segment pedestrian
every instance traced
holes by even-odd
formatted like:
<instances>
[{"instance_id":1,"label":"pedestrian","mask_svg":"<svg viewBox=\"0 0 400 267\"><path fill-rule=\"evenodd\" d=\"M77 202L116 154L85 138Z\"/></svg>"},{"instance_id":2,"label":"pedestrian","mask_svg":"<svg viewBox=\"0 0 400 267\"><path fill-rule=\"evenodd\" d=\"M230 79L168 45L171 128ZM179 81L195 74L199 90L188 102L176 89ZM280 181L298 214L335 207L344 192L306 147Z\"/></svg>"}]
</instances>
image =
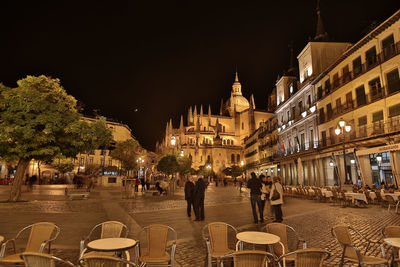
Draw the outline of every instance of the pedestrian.
<instances>
[{"instance_id":1,"label":"pedestrian","mask_svg":"<svg viewBox=\"0 0 400 267\"><path fill-rule=\"evenodd\" d=\"M188 217L191 217L191 214L192 206L194 211L194 205L193 201L194 189L195 186L193 182L193 179L190 175L186 183L185 184L185 191L184 189L185 195L185 199L187 202L187 213Z\"/></svg>"},{"instance_id":2,"label":"pedestrian","mask_svg":"<svg viewBox=\"0 0 400 267\"><path fill-rule=\"evenodd\" d=\"M146 190L149 191L150 189L150 180L148 179L146 179Z\"/></svg>"},{"instance_id":3,"label":"pedestrian","mask_svg":"<svg viewBox=\"0 0 400 267\"><path fill-rule=\"evenodd\" d=\"M140 177L141 188L141 192L144 192L145 190L145 179L143 176L141 179Z\"/></svg>"},{"instance_id":4,"label":"pedestrian","mask_svg":"<svg viewBox=\"0 0 400 267\"><path fill-rule=\"evenodd\" d=\"M206 186L202 176L199 176L199 177L196 182L194 189L193 199L194 203L194 209L196 218L195 221L203 221L205 216L204 215L204 204L205 192Z\"/></svg>"},{"instance_id":5,"label":"pedestrian","mask_svg":"<svg viewBox=\"0 0 400 267\"><path fill-rule=\"evenodd\" d=\"M262 223L264 222L262 205L261 198L261 191L262 185L261 181L257 177L256 175L253 171L251 174L251 179L248 180L247 184L247 188L251 189L250 190L250 198L252 210L254 221L257 225L258 221L257 209L256 211L256 204L258 207L258 209L260 217L260 222Z\"/></svg>"},{"instance_id":6,"label":"pedestrian","mask_svg":"<svg viewBox=\"0 0 400 267\"><path fill-rule=\"evenodd\" d=\"M223 181L224 187L228 186L227 185L227 178L224 178Z\"/></svg>"},{"instance_id":7,"label":"pedestrian","mask_svg":"<svg viewBox=\"0 0 400 267\"><path fill-rule=\"evenodd\" d=\"M138 192L138 190L140 182L139 178L136 177L135 180L135 192Z\"/></svg>"},{"instance_id":8,"label":"pedestrian","mask_svg":"<svg viewBox=\"0 0 400 267\"><path fill-rule=\"evenodd\" d=\"M280 178L278 177L274 177L273 181L273 185L271 187L270 197L272 209L273 210L275 215L275 219L274 222L282 222L283 218L282 217L282 211L281 207L283 203L283 187L280 182Z\"/></svg>"},{"instance_id":9,"label":"pedestrian","mask_svg":"<svg viewBox=\"0 0 400 267\"><path fill-rule=\"evenodd\" d=\"M269 196L270 198L270 194L272 183L271 178L272 177L268 176L261 175L260 178L262 182L262 190L261 190L263 195L262 196L263 208L264 214L266 214L267 215L263 217L265 218L265 217L271 218L272 216L270 201ZM266 209L264 208L267 207Z\"/></svg>"}]
</instances>

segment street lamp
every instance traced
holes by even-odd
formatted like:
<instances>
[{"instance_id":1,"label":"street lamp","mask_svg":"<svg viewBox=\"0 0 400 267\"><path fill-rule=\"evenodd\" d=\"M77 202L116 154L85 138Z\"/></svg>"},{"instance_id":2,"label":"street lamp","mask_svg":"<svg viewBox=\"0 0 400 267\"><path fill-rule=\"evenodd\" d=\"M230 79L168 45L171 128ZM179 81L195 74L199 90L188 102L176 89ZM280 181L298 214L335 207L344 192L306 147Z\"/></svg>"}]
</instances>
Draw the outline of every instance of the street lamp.
<instances>
[{"instance_id":1,"label":"street lamp","mask_svg":"<svg viewBox=\"0 0 400 267\"><path fill-rule=\"evenodd\" d=\"M180 152L180 156L183 157L184 157L184 151L182 149Z\"/></svg>"},{"instance_id":2,"label":"street lamp","mask_svg":"<svg viewBox=\"0 0 400 267\"><path fill-rule=\"evenodd\" d=\"M382 154L378 153L380 154L377 154L376 159L378 166L379 184L382 181L381 176L381 166L382 158Z\"/></svg>"},{"instance_id":3,"label":"street lamp","mask_svg":"<svg viewBox=\"0 0 400 267\"><path fill-rule=\"evenodd\" d=\"M138 178L140 178L141 163L142 165L144 162L144 158L139 157L136 161L139 165Z\"/></svg>"},{"instance_id":4,"label":"street lamp","mask_svg":"<svg viewBox=\"0 0 400 267\"><path fill-rule=\"evenodd\" d=\"M329 166L332 167L334 166L334 163L332 159L331 159L329 163Z\"/></svg>"},{"instance_id":5,"label":"street lamp","mask_svg":"<svg viewBox=\"0 0 400 267\"><path fill-rule=\"evenodd\" d=\"M346 161L345 144L345 133L351 131L351 125L347 125L343 118L342 117L338 123L338 127L335 130L335 134L339 136L340 135L342 136L343 158L344 166L345 184L350 184L352 183L349 178L348 180L347 171Z\"/></svg>"},{"instance_id":6,"label":"street lamp","mask_svg":"<svg viewBox=\"0 0 400 267\"><path fill-rule=\"evenodd\" d=\"M243 159L240 163L240 164L243 168L244 165L244 163Z\"/></svg>"},{"instance_id":7,"label":"street lamp","mask_svg":"<svg viewBox=\"0 0 400 267\"><path fill-rule=\"evenodd\" d=\"M171 145L174 146L175 146L176 142L176 140L175 136L171 136Z\"/></svg>"}]
</instances>

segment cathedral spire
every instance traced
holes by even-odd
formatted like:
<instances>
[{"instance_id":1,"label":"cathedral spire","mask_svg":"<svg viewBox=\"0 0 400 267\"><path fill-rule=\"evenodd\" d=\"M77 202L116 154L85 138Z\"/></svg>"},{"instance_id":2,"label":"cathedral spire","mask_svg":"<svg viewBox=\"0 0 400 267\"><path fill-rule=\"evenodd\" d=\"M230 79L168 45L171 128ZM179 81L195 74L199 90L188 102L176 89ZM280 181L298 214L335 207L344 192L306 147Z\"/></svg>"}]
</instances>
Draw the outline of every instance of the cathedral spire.
<instances>
[{"instance_id":1,"label":"cathedral spire","mask_svg":"<svg viewBox=\"0 0 400 267\"><path fill-rule=\"evenodd\" d=\"M238 77L238 73L236 70L235 75L235 80L232 86L232 91L233 95L242 95L241 88L241 83L239 81Z\"/></svg>"},{"instance_id":2,"label":"cathedral spire","mask_svg":"<svg viewBox=\"0 0 400 267\"><path fill-rule=\"evenodd\" d=\"M223 100L221 97L220 108L220 116L224 115L223 114L223 108L224 102L223 104Z\"/></svg>"},{"instance_id":3,"label":"cathedral spire","mask_svg":"<svg viewBox=\"0 0 400 267\"><path fill-rule=\"evenodd\" d=\"M183 115L181 115L180 122L180 130L183 130Z\"/></svg>"},{"instance_id":4,"label":"cathedral spire","mask_svg":"<svg viewBox=\"0 0 400 267\"><path fill-rule=\"evenodd\" d=\"M191 124L193 120L193 115L192 108L190 105L188 112L188 121L187 125L191 125Z\"/></svg>"},{"instance_id":5,"label":"cathedral spire","mask_svg":"<svg viewBox=\"0 0 400 267\"><path fill-rule=\"evenodd\" d=\"M250 100L250 108L254 110L255 109L255 105L254 96L252 93Z\"/></svg>"},{"instance_id":6,"label":"cathedral spire","mask_svg":"<svg viewBox=\"0 0 400 267\"><path fill-rule=\"evenodd\" d=\"M318 0L317 5L316 11L317 13L317 23L316 34L313 40L316 41L327 41L328 39L328 35L324 28L323 22L321 17L320 6L320 0Z\"/></svg>"}]
</instances>

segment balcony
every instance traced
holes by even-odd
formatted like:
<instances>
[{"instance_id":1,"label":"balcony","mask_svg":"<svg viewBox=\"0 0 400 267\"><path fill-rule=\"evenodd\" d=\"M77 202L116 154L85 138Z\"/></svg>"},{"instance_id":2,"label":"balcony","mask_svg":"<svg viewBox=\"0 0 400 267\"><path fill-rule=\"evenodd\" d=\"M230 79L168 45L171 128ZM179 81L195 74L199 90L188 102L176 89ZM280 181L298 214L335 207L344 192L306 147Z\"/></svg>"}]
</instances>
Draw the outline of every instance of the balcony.
<instances>
[{"instance_id":1,"label":"balcony","mask_svg":"<svg viewBox=\"0 0 400 267\"><path fill-rule=\"evenodd\" d=\"M335 79L328 90L323 90L317 94L318 100L321 100L331 93L335 91L349 82L355 79L359 76L365 73L395 56L400 54L400 41L388 47L374 57L367 58L367 61L357 68L355 68L351 71L345 73L337 79Z\"/></svg>"},{"instance_id":2,"label":"balcony","mask_svg":"<svg viewBox=\"0 0 400 267\"><path fill-rule=\"evenodd\" d=\"M312 141L299 145L292 146L282 150L281 148L276 155L278 157L287 156L289 155L298 153L311 150L316 149L320 146L318 141Z\"/></svg>"},{"instance_id":3,"label":"balcony","mask_svg":"<svg viewBox=\"0 0 400 267\"><path fill-rule=\"evenodd\" d=\"M373 90L372 90L370 94L366 94L360 97L360 96L355 100L351 100L340 106L332 109L332 113L330 115L326 111L324 117L319 116L318 123L321 124L328 122L356 109L362 107L366 105L371 104L384 98L389 96L385 87L380 87Z\"/></svg>"}]
</instances>

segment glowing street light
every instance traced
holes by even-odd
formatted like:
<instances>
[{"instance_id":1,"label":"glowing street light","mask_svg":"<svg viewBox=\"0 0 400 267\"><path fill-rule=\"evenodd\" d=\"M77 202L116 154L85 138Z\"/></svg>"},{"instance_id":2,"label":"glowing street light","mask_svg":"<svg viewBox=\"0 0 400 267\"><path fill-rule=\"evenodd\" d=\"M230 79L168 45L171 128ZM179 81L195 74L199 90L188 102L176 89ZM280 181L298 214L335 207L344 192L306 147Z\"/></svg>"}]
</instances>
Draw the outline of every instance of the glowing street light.
<instances>
[{"instance_id":1,"label":"glowing street light","mask_svg":"<svg viewBox=\"0 0 400 267\"><path fill-rule=\"evenodd\" d=\"M176 140L175 136L171 136L171 145L174 146L175 146L176 142Z\"/></svg>"},{"instance_id":2,"label":"glowing street light","mask_svg":"<svg viewBox=\"0 0 400 267\"><path fill-rule=\"evenodd\" d=\"M244 163L243 159L240 163L240 164L243 168L244 165Z\"/></svg>"},{"instance_id":3,"label":"glowing street light","mask_svg":"<svg viewBox=\"0 0 400 267\"><path fill-rule=\"evenodd\" d=\"M335 130L335 134L339 136L340 135L342 135L343 156L344 164L344 170L345 180L345 184L351 184L351 182L347 175L346 157L345 148L345 133L351 131L351 125L347 125L343 118L341 118L338 123L338 127Z\"/></svg>"},{"instance_id":4,"label":"glowing street light","mask_svg":"<svg viewBox=\"0 0 400 267\"><path fill-rule=\"evenodd\" d=\"M181 150L180 152L180 156L183 157L184 157L184 150Z\"/></svg>"}]
</instances>

